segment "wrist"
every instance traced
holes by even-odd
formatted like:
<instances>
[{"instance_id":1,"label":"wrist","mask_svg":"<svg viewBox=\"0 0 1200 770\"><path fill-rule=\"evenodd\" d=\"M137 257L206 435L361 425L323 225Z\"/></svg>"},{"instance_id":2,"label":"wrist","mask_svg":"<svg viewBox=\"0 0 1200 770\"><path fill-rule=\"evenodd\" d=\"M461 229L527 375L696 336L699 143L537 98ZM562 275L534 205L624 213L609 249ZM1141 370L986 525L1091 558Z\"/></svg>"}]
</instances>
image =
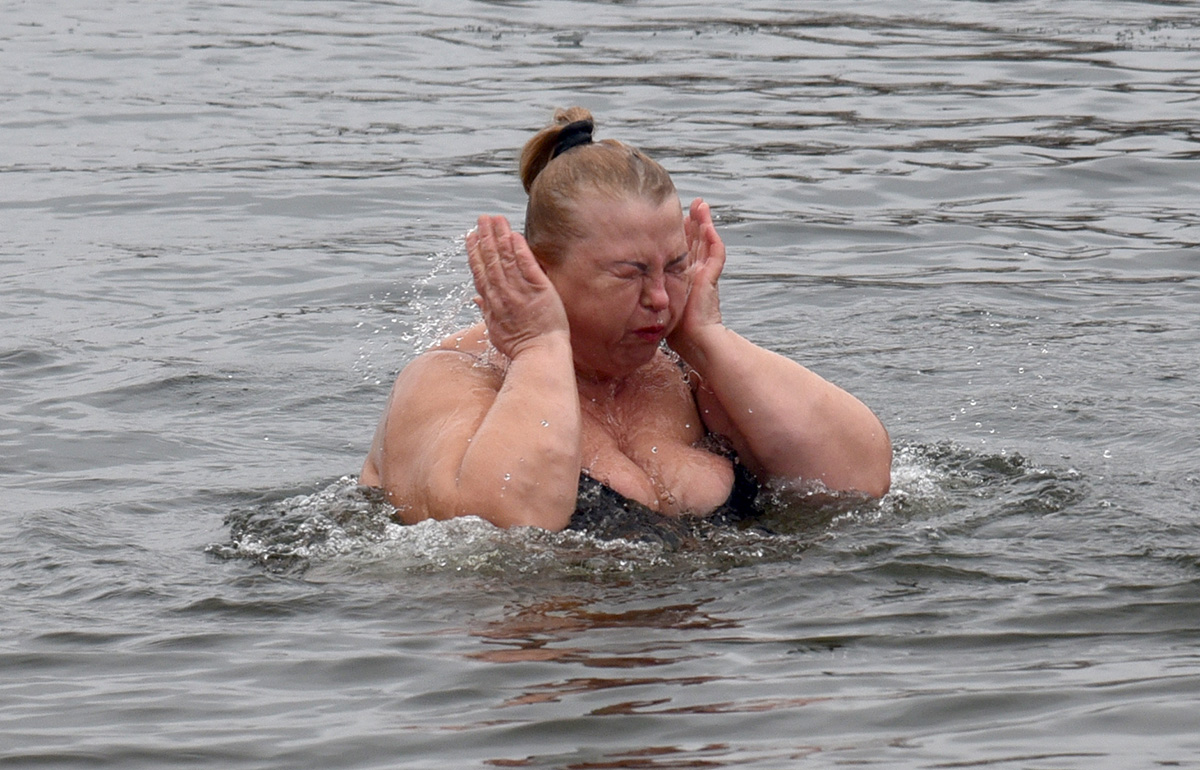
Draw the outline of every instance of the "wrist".
<instances>
[{"instance_id":1,"label":"wrist","mask_svg":"<svg viewBox=\"0 0 1200 770\"><path fill-rule=\"evenodd\" d=\"M569 361L572 357L572 351L569 332L565 330L555 330L541 333L522 342L519 346L515 346L508 357L513 361L519 359L548 357L552 358L563 357Z\"/></svg>"},{"instance_id":2,"label":"wrist","mask_svg":"<svg viewBox=\"0 0 1200 770\"><path fill-rule=\"evenodd\" d=\"M722 323L717 322L689 328L686 333L679 333L668 338L668 345L690 366L702 375L710 362L716 348L732 334Z\"/></svg>"}]
</instances>

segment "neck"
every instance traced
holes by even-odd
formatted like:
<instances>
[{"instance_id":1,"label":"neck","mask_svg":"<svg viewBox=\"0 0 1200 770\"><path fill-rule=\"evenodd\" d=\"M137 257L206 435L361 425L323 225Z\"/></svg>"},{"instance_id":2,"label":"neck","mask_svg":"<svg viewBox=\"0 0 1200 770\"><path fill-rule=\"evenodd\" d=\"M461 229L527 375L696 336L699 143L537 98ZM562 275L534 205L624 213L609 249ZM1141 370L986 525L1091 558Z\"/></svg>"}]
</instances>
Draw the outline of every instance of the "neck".
<instances>
[{"instance_id":1,"label":"neck","mask_svg":"<svg viewBox=\"0 0 1200 770\"><path fill-rule=\"evenodd\" d=\"M614 394L624 388L625 384L634 380L651 369L659 354L657 350L645 360L635 364L627 363L623 366L609 360L602 361L599 366L592 362L583 360L578 356L574 356L573 363L577 382L582 393L584 389L595 389L610 392Z\"/></svg>"},{"instance_id":2,"label":"neck","mask_svg":"<svg viewBox=\"0 0 1200 770\"><path fill-rule=\"evenodd\" d=\"M629 379L628 375L614 375L586 370L576 366L576 380L581 397L594 401L615 399L624 389Z\"/></svg>"}]
</instances>

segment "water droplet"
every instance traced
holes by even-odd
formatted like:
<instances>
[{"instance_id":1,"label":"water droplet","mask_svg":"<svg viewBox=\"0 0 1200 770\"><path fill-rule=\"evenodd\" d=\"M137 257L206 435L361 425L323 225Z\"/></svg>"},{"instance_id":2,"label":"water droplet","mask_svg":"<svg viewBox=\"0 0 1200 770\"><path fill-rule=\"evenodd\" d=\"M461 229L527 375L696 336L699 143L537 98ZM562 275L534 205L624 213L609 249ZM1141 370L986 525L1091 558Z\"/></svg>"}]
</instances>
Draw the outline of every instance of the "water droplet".
<instances>
[{"instance_id":1,"label":"water droplet","mask_svg":"<svg viewBox=\"0 0 1200 770\"><path fill-rule=\"evenodd\" d=\"M690 429L691 425L690 423L685 423L685 429Z\"/></svg>"},{"instance_id":2,"label":"water droplet","mask_svg":"<svg viewBox=\"0 0 1200 770\"><path fill-rule=\"evenodd\" d=\"M751 414L753 413L753 409L751 408L750 408L747 410L749 414Z\"/></svg>"},{"instance_id":3,"label":"water droplet","mask_svg":"<svg viewBox=\"0 0 1200 770\"><path fill-rule=\"evenodd\" d=\"M503 477L505 481L507 481L511 480L511 474L509 473L505 473Z\"/></svg>"},{"instance_id":4,"label":"water droplet","mask_svg":"<svg viewBox=\"0 0 1200 770\"><path fill-rule=\"evenodd\" d=\"M658 447L656 446L652 446L651 451L651 452L656 454L658 451Z\"/></svg>"},{"instance_id":5,"label":"water droplet","mask_svg":"<svg viewBox=\"0 0 1200 770\"><path fill-rule=\"evenodd\" d=\"M548 421L543 419L540 424L544 427L548 427L549 426L549 422Z\"/></svg>"}]
</instances>

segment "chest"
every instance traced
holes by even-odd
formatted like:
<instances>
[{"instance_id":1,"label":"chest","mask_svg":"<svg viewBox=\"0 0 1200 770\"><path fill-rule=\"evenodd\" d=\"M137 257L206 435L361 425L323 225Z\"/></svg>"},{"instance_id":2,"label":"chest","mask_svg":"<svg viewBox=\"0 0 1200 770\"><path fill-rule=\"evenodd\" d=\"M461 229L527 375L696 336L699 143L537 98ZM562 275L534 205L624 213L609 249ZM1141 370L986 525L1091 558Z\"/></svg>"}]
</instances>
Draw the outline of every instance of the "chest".
<instances>
[{"instance_id":1,"label":"chest","mask_svg":"<svg viewBox=\"0 0 1200 770\"><path fill-rule=\"evenodd\" d=\"M667 515L708 514L728 498L733 482L732 461L701 446L705 430L690 390L681 381L678 387L656 388L648 392L627 393L603 403L588 400L583 403L582 443L584 472L623 495Z\"/></svg>"}]
</instances>

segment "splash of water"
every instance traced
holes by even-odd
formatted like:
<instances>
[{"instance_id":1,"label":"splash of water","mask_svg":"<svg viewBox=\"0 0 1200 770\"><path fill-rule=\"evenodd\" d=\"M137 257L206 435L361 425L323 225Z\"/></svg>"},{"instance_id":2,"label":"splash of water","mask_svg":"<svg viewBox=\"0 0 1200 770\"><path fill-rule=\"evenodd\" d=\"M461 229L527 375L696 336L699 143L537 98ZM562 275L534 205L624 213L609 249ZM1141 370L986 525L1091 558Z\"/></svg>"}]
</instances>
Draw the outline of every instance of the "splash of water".
<instances>
[{"instance_id":1,"label":"splash of water","mask_svg":"<svg viewBox=\"0 0 1200 770\"><path fill-rule=\"evenodd\" d=\"M478 320L478 313L472 301L475 289L466 270L465 235L453 239L449 247L425 256L430 268L427 273L412 283L389 291L377 298L372 295L370 304L361 311L372 318L358 321L357 327L369 331L362 344L354 368L363 380L381 385L391 377L384 372L394 369L392 349L397 340L406 348L398 356L404 360L431 347L453 332ZM379 364L379 360L388 360L386 367Z\"/></svg>"},{"instance_id":2,"label":"splash of water","mask_svg":"<svg viewBox=\"0 0 1200 770\"><path fill-rule=\"evenodd\" d=\"M354 477L345 476L317 492L233 510L227 517L230 541L210 545L206 551L217 558L247 561L269 571L298 575L316 572L337 578L363 572L394 577L417 573L458 573L506 576L527 574L558 579L590 579L606 575L692 574L797 559L815 543L853 549L855 543L887 537L935 537L939 531L968 531L1002 519L1016 524L1068 506L1085 492L1077 471L1037 467L1018 454L984 453L949 443L901 445L897 448L892 489L881 501L813 496L769 490L764 492L765 516L735 525L696 518L670 519L660 529L650 524L635 530L550 532L534 528L500 529L474 516L402 526L381 490L360 486Z\"/></svg>"}]
</instances>

